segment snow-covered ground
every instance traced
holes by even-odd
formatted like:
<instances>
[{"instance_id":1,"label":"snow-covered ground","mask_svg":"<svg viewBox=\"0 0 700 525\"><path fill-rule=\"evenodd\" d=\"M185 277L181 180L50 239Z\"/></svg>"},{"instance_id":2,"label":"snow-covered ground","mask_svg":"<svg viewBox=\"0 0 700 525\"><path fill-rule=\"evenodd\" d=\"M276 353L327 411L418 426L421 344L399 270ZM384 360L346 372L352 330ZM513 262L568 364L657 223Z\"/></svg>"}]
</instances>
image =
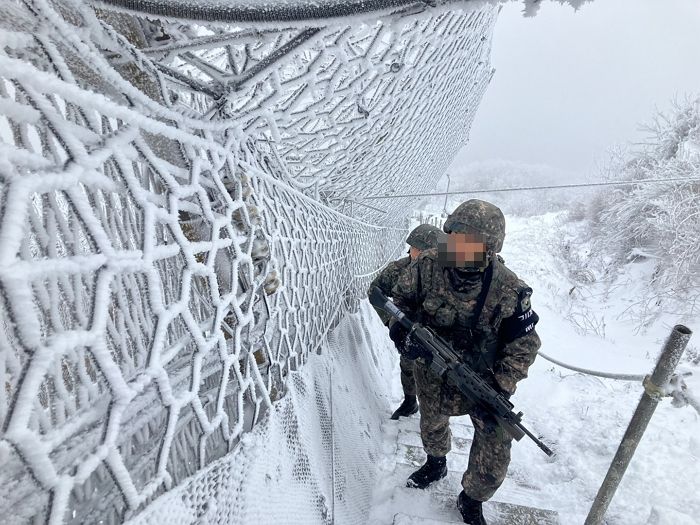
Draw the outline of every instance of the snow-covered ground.
<instances>
[{"instance_id":1,"label":"snow-covered ground","mask_svg":"<svg viewBox=\"0 0 700 525\"><path fill-rule=\"evenodd\" d=\"M649 373L672 325L680 321L697 330L692 320L665 315L640 330L639 316L630 314L643 295L651 267L647 263L631 264L605 276L581 264L583 253L572 254L566 239L579 239L581 224L564 221L564 214L549 214L526 219L508 218L508 233L503 254L507 264L534 288L533 304L542 319L537 329L543 341L542 352L573 365L608 372L632 374ZM540 356L512 399L518 409L525 411L525 424L552 444L558 454L551 460L526 439L514 445L509 477L494 500L527 504L557 511L561 524L582 524L643 390L640 383L602 379L573 372L551 364ZM610 525L700 523L700 417L691 407L675 408L666 399L659 405L606 517ZM449 476L426 494L399 488L407 475L405 438L410 432L411 421L386 421L383 427L385 457L382 461L370 522L377 525L392 523L400 513L455 520L459 517L453 507L459 487L459 477ZM691 390L700 394L700 369L686 358L681 368L694 374L686 379ZM456 472L466 466L466 454L453 448L449 464ZM394 405L401 400L398 366L395 362L393 391ZM468 431L468 418L452 418L460 432ZM586 251L585 243L570 243L578 249ZM408 458L420 466L422 456Z\"/></svg>"}]
</instances>

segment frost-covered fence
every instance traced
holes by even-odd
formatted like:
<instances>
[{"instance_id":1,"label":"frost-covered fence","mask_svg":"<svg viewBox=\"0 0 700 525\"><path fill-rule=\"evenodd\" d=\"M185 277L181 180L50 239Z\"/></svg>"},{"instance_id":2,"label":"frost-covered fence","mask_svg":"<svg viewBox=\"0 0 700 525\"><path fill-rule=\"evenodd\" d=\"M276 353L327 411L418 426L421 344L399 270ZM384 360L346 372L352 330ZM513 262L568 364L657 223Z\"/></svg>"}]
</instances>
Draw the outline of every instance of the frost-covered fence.
<instances>
[{"instance_id":1,"label":"frost-covered fence","mask_svg":"<svg viewBox=\"0 0 700 525\"><path fill-rule=\"evenodd\" d=\"M452 11L414 4L377 15L313 24L222 26L164 21L94 9L77 0L8 1L0 13L0 378L0 514L12 522L118 522L134 515L160 495L193 476L208 487L207 467L227 454L285 391L290 370L298 369L348 308L354 308L374 273L402 249L410 201L398 199L381 208L358 205L357 196L408 188L422 192L439 178L466 136L479 101L492 73L487 61L496 8L481 4L473 9Z\"/></svg>"}]
</instances>

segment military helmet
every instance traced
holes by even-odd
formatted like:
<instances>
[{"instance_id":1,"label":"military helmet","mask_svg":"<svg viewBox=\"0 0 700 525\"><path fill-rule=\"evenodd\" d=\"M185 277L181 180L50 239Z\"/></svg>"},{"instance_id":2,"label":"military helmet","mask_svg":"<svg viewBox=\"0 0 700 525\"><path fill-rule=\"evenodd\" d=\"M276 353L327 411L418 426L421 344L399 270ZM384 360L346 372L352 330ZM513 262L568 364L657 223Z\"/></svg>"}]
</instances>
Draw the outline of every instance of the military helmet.
<instances>
[{"instance_id":1,"label":"military helmet","mask_svg":"<svg viewBox=\"0 0 700 525\"><path fill-rule=\"evenodd\" d=\"M459 205L448 217L443 227L444 233L478 233L484 236L484 241L488 250L497 253L501 251L505 235L505 218L501 210L493 204L477 199L470 199Z\"/></svg>"},{"instance_id":2,"label":"military helmet","mask_svg":"<svg viewBox=\"0 0 700 525\"><path fill-rule=\"evenodd\" d=\"M426 250L437 247L438 241L438 237L443 234L440 229L434 226L427 224L421 224L412 230L406 240L407 244L420 250Z\"/></svg>"}]
</instances>

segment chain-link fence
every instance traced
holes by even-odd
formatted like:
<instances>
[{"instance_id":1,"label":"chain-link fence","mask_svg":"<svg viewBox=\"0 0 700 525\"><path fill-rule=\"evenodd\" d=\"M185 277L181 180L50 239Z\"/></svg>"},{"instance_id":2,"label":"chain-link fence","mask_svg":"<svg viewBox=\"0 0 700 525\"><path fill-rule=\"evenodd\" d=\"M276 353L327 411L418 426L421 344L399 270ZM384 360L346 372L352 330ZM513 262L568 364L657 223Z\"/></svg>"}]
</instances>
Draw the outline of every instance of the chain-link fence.
<instances>
[{"instance_id":1,"label":"chain-link fence","mask_svg":"<svg viewBox=\"0 0 700 525\"><path fill-rule=\"evenodd\" d=\"M436 182L466 137L477 105L491 76L488 54L496 10L491 4L455 11L412 5L370 17L285 27L205 25L140 17L90 8L77 0L9 0L0 14L0 373L5 387L0 390L0 511L10 522L119 522L134 515L187 478L211 472L286 392L291 371L299 369L345 312L356 308L372 275L402 249L411 199L397 200L382 208L358 205L356 197L376 191L424 190Z\"/></svg>"}]
</instances>

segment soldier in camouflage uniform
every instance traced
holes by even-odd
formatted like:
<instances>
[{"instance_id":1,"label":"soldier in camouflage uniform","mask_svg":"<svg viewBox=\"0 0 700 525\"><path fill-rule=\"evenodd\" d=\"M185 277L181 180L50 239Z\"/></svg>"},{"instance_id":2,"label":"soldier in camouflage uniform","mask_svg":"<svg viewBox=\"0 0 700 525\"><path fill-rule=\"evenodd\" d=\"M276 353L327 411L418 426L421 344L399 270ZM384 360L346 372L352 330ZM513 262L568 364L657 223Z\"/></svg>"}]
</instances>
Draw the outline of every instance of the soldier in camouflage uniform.
<instances>
[{"instance_id":1,"label":"soldier in camouflage uniform","mask_svg":"<svg viewBox=\"0 0 700 525\"><path fill-rule=\"evenodd\" d=\"M509 397L515 392L517 382L526 377L528 369L535 359L541 341L534 329L538 318L530 306L531 289L508 268L497 254L502 249L505 233L505 219L500 209L489 203L474 199L463 203L448 217L443 229L448 234L437 250L424 251L416 262L400 275L392 293L395 303L415 321L431 327L463 355L464 361L500 392ZM510 459L511 438L490 415L486 414L458 391L430 371L423 358L415 360L414 373L420 407L421 436L427 456L427 462L409 477L408 486L422 488L447 475L446 456L451 446L449 416L469 414L474 426L474 436L467 469L462 480L463 489L458 498L458 507L466 523L485 525L481 503L491 498L505 478ZM403 332L403 356L415 358L423 353L420 345Z\"/></svg>"},{"instance_id":2,"label":"soldier in camouflage uniform","mask_svg":"<svg viewBox=\"0 0 700 525\"><path fill-rule=\"evenodd\" d=\"M397 282L400 274L407 269L418 257L422 251L436 248L438 236L443 235L440 229L434 226L423 224L413 229L406 240L410 248L408 256L393 262L386 266L372 282L369 289L377 286L386 296L391 296L393 288ZM413 373L414 362L401 356L400 360L401 380L404 396L402 404L393 412L391 419L396 420L414 414L419 410L416 395L416 388ZM376 309L384 323L388 325L391 319L384 311ZM389 333L393 340L399 332L394 327Z\"/></svg>"}]
</instances>

